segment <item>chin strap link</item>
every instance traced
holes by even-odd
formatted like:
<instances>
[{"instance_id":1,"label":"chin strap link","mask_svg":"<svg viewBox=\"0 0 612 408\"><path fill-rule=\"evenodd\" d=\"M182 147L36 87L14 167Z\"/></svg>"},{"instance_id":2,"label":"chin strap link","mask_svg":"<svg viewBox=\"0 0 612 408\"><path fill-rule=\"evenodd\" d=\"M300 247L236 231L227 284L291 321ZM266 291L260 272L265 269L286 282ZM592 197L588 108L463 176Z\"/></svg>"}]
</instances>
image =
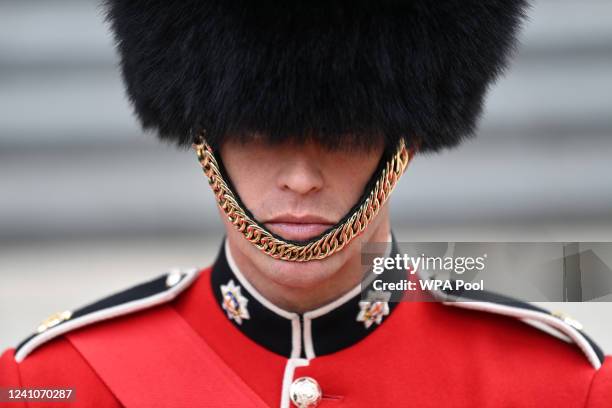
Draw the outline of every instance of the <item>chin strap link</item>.
<instances>
[{"instance_id":1,"label":"chin strap link","mask_svg":"<svg viewBox=\"0 0 612 408\"><path fill-rule=\"evenodd\" d=\"M351 241L363 232L385 203L414 155L413 151L407 148L402 138L395 153L389 158L376 182L362 204L354 210L348 219L332 228L328 233L310 242L299 244L290 243L276 237L263 226L251 219L240 205L236 195L225 181L221 172L213 150L201 136L196 144L192 144L204 173L215 196L217 204L237 230L251 243L264 253L276 259L295 262L304 262L324 259L340 251Z\"/></svg>"}]
</instances>

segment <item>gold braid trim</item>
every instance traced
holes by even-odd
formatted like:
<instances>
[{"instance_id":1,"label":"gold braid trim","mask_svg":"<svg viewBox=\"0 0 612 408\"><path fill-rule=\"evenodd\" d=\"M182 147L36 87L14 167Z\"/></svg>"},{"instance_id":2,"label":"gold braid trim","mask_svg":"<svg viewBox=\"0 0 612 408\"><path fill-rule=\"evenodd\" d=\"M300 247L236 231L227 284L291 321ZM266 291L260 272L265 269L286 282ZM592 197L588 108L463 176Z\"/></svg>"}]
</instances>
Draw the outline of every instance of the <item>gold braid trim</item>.
<instances>
[{"instance_id":1,"label":"gold braid trim","mask_svg":"<svg viewBox=\"0 0 612 408\"><path fill-rule=\"evenodd\" d=\"M402 139L395 153L387 162L380 176L366 199L345 222L337 226L315 241L302 244L289 243L275 237L266 229L250 218L240 206L234 194L223 178L212 148L204 141L193 145L201 165L216 198L218 205L228 219L245 238L260 250L273 258L287 261L302 262L324 259L342 250L348 243L365 230L387 200L413 156L413 152L405 147L405 143Z\"/></svg>"}]
</instances>

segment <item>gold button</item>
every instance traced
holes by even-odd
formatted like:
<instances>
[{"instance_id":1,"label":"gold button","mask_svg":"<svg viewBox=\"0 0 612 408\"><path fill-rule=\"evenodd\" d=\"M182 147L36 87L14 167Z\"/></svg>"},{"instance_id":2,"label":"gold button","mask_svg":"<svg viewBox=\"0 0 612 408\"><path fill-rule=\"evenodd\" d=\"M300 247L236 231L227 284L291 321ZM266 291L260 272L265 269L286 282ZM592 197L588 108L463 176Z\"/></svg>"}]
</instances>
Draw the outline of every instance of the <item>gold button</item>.
<instances>
[{"instance_id":1,"label":"gold button","mask_svg":"<svg viewBox=\"0 0 612 408\"><path fill-rule=\"evenodd\" d=\"M64 311L53 314L46 319L38 326L37 331L39 333L41 333L52 327L56 326L64 321L69 320L72 316L72 311Z\"/></svg>"},{"instance_id":2,"label":"gold button","mask_svg":"<svg viewBox=\"0 0 612 408\"><path fill-rule=\"evenodd\" d=\"M317 381L310 377L300 377L291 384L289 391L291 400L296 407L301 408L314 408L320 403L322 396L322 391Z\"/></svg>"}]
</instances>

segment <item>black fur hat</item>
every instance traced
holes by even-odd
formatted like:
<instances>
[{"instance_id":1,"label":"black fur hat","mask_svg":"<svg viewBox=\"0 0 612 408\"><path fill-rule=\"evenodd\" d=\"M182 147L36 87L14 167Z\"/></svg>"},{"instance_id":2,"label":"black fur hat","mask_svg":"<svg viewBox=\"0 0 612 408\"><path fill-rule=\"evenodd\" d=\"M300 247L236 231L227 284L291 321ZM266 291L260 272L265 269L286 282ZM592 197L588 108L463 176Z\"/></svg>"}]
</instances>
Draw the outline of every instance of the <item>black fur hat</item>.
<instances>
[{"instance_id":1,"label":"black fur hat","mask_svg":"<svg viewBox=\"0 0 612 408\"><path fill-rule=\"evenodd\" d=\"M506 65L527 5L527 0L260 0L186 0L182 1L142 0L106 0L107 14L116 38L121 58L121 67L128 94L144 127L156 130L159 135L183 145L190 145L199 130L206 129L208 142L217 147L227 136L247 140L255 135L271 141L313 139L331 147L367 145L383 137L389 146L404 137L409 144L418 142L422 151L452 146L473 133L487 89Z\"/></svg>"}]
</instances>

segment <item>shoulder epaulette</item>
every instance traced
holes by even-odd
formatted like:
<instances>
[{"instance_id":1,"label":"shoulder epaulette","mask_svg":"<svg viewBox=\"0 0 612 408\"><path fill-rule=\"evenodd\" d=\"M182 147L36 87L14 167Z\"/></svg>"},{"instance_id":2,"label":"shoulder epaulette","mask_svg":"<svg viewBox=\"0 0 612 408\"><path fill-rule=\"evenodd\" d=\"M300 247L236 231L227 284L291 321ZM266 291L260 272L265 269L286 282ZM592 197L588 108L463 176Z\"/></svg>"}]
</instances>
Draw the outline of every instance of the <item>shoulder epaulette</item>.
<instances>
[{"instance_id":1,"label":"shoulder epaulette","mask_svg":"<svg viewBox=\"0 0 612 408\"><path fill-rule=\"evenodd\" d=\"M15 361L20 362L35 349L55 338L73 330L99 322L150 308L171 301L179 294L190 286L198 275L200 270L192 269L183 271L175 269L164 275L109 296L73 311L65 311L53 314L40 324L35 332L18 345L15 352Z\"/></svg>"},{"instance_id":2,"label":"shoulder epaulette","mask_svg":"<svg viewBox=\"0 0 612 408\"><path fill-rule=\"evenodd\" d=\"M584 331L580 322L560 312L552 312L536 305L493 292L485 291L447 291L430 291L434 296L444 304L449 306L486 312L511 317L522 321L527 324L543 331L559 339L578 346L593 367L597 370L602 366L605 356L602 350Z\"/></svg>"}]
</instances>

